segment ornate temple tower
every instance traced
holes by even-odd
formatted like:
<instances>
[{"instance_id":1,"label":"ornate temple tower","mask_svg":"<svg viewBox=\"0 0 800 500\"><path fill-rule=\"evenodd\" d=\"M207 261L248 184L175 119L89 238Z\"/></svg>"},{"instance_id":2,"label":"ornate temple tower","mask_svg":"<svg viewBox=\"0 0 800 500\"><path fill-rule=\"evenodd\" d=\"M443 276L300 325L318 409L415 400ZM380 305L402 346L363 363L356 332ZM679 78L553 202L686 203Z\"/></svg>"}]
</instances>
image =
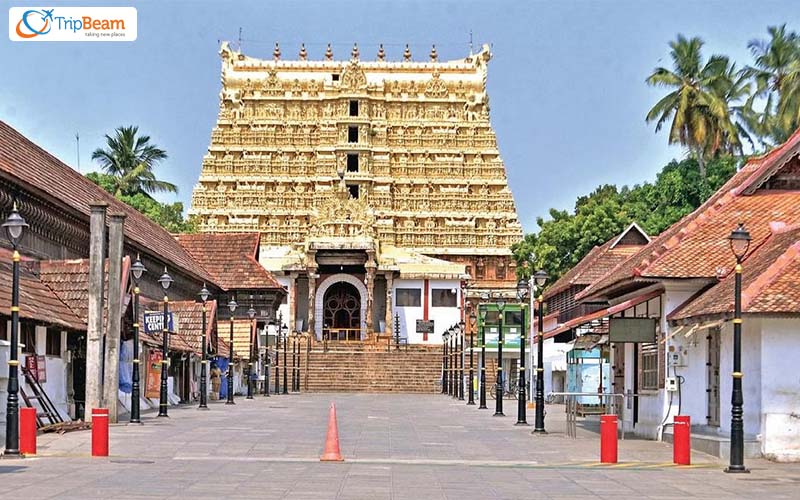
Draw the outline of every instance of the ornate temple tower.
<instances>
[{"instance_id":1,"label":"ornate temple tower","mask_svg":"<svg viewBox=\"0 0 800 500\"><path fill-rule=\"evenodd\" d=\"M302 46L297 60L284 60L276 43L272 61L252 58L221 44L222 74L219 115L192 199L191 214L198 218L201 232L261 232L260 262L288 285L290 293L286 312L294 329L316 332L347 322L364 334L389 330L400 319L395 309L420 307L423 318L429 319L437 301L432 282L454 291L455 307L462 312L465 300L486 288L513 290L516 276L509 246L521 239L521 228L489 118L489 99L486 92L487 65L491 57L488 46L461 60L440 62L434 47L426 62L413 62L407 46L401 62L387 62L382 45L375 60L363 61L355 45L348 60L334 60L330 45L323 60L311 61ZM349 290L360 302L345 322L328 305L323 286L334 276L351 276ZM421 305L412 298L391 300L406 280L420 281ZM452 299L440 296L439 304L451 304ZM436 334L451 324L436 325ZM386 300L373 301L380 292Z\"/></svg>"}]
</instances>

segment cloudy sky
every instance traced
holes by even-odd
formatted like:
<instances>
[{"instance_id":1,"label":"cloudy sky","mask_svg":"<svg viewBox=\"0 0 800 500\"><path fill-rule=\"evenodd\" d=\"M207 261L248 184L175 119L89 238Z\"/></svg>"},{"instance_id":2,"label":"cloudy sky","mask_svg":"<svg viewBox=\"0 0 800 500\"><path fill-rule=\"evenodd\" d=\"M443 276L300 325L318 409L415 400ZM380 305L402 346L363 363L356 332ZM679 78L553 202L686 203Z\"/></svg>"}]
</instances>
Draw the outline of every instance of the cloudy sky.
<instances>
[{"instance_id":1,"label":"cloudy sky","mask_svg":"<svg viewBox=\"0 0 800 500\"><path fill-rule=\"evenodd\" d=\"M179 185L179 195L160 198L188 203L217 116L220 62L217 53L219 40L237 40L241 27L244 53L258 57L270 57L275 42L279 41L285 58L294 57L302 41L313 58L321 58L329 41L337 57L345 58L356 41L364 58L373 57L379 43L384 43L388 58L401 59L404 45L409 42L415 58L424 60L434 42L442 60L463 58L469 50L470 31L476 46L490 42L494 56L488 73L492 120L525 231L536 231L535 219L551 207L570 208L576 197L603 183L632 184L648 180L670 159L684 155L643 120L647 111L663 91L646 87L644 80L654 66L669 63L667 43L678 33L702 36L708 53L726 53L743 65L750 62L747 41L765 36L768 25L785 23L800 31L800 10L793 1L567 1L536 2L438 1L245 1L97 2L83 0L52 5L134 5L138 10L138 40L132 43L13 43L5 36L0 43L0 117L74 168L78 168L75 134L80 133L80 169L84 173L98 168L89 160L91 151L102 144L103 135L121 125L136 124L171 156L157 172L162 177ZM9 5L42 5L23 1Z\"/></svg>"}]
</instances>

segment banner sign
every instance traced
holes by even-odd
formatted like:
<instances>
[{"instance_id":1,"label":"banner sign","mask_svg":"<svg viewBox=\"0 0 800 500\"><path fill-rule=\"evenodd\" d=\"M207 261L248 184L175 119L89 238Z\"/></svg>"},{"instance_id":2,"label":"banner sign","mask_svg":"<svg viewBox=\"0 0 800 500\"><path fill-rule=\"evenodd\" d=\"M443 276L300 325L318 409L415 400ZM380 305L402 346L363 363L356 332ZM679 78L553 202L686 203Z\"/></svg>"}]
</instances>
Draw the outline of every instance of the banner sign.
<instances>
[{"instance_id":1,"label":"banner sign","mask_svg":"<svg viewBox=\"0 0 800 500\"><path fill-rule=\"evenodd\" d=\"M144 314L144 332L148 334L160 334L163 330L163 312L147 311ZM174 317L172 312L168 312L168 330L171 332L175 332Z\"/></svg>"},{"instance_id":2,"label":"banner sign","mask_svg":"<svg viewBox=\"0 0 800 500\"><path fill-rule=\"evenodd\" d=\"M520 345L520 327L504 327L504 331L503 348L506 349L514 348L519 349ZM499 334L497 326L487 326L485 329L485 344L487 348L497 348L498 344Z\"/></svg>"},{"instance_id":3,"label":"banner sign","mask_svg":"<svg viewBox=\"0 0 800 500\"><path fill-rule=\"evenodd\" d=\"M433 334L434 330L434 320L421 320L417 319L416 322L416 332L419 333Z\"/></svg>"},{"instance_id":4,"label":"banner sign","mask_svg":"<svg viewBox=\"0 0 800 500\"><path fill-rule=\"evenodd\" d=\"M162 364L162 352L150 348L148 356L148 360L146 368L146 377L145 398L160 398L160 384Z\"/></svg>"}]
</instances>

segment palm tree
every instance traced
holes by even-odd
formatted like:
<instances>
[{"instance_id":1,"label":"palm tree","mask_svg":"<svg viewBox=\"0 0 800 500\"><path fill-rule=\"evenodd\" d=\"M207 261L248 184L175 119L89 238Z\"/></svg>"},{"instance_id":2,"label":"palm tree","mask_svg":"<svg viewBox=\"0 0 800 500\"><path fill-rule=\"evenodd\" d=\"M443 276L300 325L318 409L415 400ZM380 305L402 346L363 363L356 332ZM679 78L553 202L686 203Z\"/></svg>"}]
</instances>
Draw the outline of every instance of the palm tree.
<instances>
[{"instance_id":1,"label":"palm tree","mask_svg":"<svg viewBox=\"0 0 800 500\"><path fill-rule=\"evenodd\" d=\"M685 145L697 160L701 174L705 178L705 159L720 152L741 151L741 144L738 128L733 119L729 99L740 94L743 86L734 67L725 56L713 55L705 62L701 52L704 42L697 36L689 39L679 34L676 41L670 42L670 53L673 63L673 69L657 67L646 80L649 85L666 87L673 90L655 104L646 117L647 122L656 121L656 133L671 118L669 143Z\"/></svg>"},{"instance_id":2,"label":"palm tree","mask_svg":"<svg viewBox=\"0 0 800 500\"><path fill-rule=\"evenodd\" d=\"M161 161L168 157L165 151L150 143L150 137L146 135L141 135L137 137L138 127L134 126L116 128L114 137L105 134L107 149L98 148L92 154L92 159L98 161L104 171L114 177L114 193L116 197L141 193L149 195L156 192L168 192L177 193L177 186L169 182L158 180L153 172L153 168Z\"/></svg>"},{"instance_id":3,"label":"palm tree","mask_svg":"<svg viewBox=\"0 0 800 500\"><path fill-rule=\"evenodd\" d=\"M787 31L785 25L768 27L769 40L752 40L747 44L754 57L754 65L747 68L747 72L755 84L755 91L747 104L752 111L754 99L765 99L763 112L751 111L752 127L755 132L762 137L762 142L766 145L784 142L794 130L800 126L800 36L792 31Z\"/></svg>"}]
</instances>

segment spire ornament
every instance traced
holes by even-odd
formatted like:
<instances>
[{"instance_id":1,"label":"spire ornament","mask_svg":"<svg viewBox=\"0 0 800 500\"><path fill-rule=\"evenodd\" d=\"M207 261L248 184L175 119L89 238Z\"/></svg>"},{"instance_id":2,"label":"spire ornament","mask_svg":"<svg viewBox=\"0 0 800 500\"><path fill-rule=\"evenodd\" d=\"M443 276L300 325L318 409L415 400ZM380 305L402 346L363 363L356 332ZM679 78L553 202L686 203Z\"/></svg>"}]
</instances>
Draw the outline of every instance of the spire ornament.
<instances>
[{"instance_id":1,"label":"spire ornament","mask_svg":"<svg viewBox=\"0 0 800 500\"><path fill-rule=\"evenodd\" d=\"M435 44L433 44L430 53L430 61L433 62L437 62L438 60L438 55Z\"/></svg>"},{"instance_id":2,"label":"spire ornament","mask_svg":"<svg viewBox=\"0 0 800 500\"><path fill-rule=\"evenodd\" d=\"M307 60L307 52L304 43L301 43L301 46L299 54L299 58L304 61Z\"/></svg>"},{"instance_id":3,"label":"spire ornament","mask_svg":"<svg viewBox=\"0 0 800 500\"><path fill-rule=\"evenodd\" d=\"M276 42L275 45L275 47L273 51L273 57L275 61L278 61L280 59L281 55L280 47L278 42Z\"/></svg>"},{"instance_id":4,"label":"spire ornament","mask_svg":"<svg viewBox=\"0 0 800 500\"><path fill-rule=\"evenodd\" d=\"M330 61L333 59L333 53L332 48L330 43L328 43L327 46L325 54L325 60Z\"/></svg>"},{"instance_id":5,"label":"spire ornament","mask_svg":"<svg viewBox=\"0 0 800 500\"><path fill-rule=\"evenodd\" d=\"M379 49L377 55L379 61L384 61L385 59L385 51L383 45L384 44L380 44Z\"/></svg>"},{"instance_id":6,"label":"spire ornament","mask_svg":"<svg viewBox=\"0 0 800 500\"><path fill-rule=\"evenodd\" d=\"M410 62L411 60L412 55L410 49L409 44L406 44L403 56L404 62Z\"/></svg>"},{"instance_id":7,"label":"spire ornament","mask_svg":"<svg viewBox=\"0 0 800 500\"><path fill-rule=\"evenodd\" d=\"M357 43L354 43L353 49L351 51L351 59L354 60L358 60L360 55L360 54Z\"/></svg>"}]
</instances>

